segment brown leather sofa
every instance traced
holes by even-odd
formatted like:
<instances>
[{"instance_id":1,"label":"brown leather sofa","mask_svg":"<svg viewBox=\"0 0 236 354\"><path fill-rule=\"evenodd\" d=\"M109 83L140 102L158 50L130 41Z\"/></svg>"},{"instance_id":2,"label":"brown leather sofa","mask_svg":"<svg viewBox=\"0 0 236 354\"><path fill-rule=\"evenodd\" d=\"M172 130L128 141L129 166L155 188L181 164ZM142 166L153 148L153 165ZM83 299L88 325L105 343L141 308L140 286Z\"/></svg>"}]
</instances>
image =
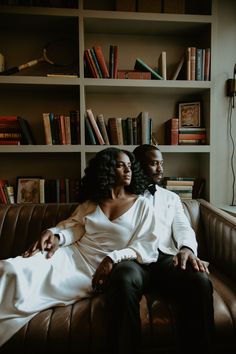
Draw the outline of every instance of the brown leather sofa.
<instances>
[{"instance_id":1,"label":"brown leather sofa","mask_svg":"<svg viewBox=\"0 0 236 354\"><path fill-rule=\"evenodd\" d=\"M192 200L184 202L184 208L196 233L199 245L199 253L202 258L210 262L211 277L214 288L214 302L216 333L214 344L215 353L236 354L236 218L220 210L215 208L205 201ZM103 294L75 302L72 306L50 308L38 314L6 343L0 350L1 354L20 352L26 354L45 354L49 353L64 354L109 354L106 347L106 306ZM20 205L0 205L0 259L11 257L19 254L38 238L42 230L69 216L76 206L75 204L24 204ZM171 304L167 299L160 298L157 294L148 294L141 300L141 310L143 337L143 344L142 353L172 353L174 346L174 316Z\"/></svg>"}]
</instances>

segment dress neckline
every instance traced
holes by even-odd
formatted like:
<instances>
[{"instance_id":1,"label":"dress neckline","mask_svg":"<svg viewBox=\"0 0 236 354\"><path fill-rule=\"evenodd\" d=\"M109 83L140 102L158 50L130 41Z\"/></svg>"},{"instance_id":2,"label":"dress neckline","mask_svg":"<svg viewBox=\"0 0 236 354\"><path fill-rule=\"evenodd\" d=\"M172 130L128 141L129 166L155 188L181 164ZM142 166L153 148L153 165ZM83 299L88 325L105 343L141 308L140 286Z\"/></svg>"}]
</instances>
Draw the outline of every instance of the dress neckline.
<instances>
[{"instance_id":1,"label":"dress neckline","mask_svg":"<svg viewBox=\"0 0 236 354\"><path fill-rule=\"evenodd\" d=\"M134 202L130 207L130 208L126 210L126 211L115 218L113 219L109 219L107 215L106 215L102 209L99 204L97 206L102 214L106 217L105 218L111 222L115 222L118 219L122 217L132 209L136 203L140 198L142 196L138 195Z\"/></svg>"}]
</instances>

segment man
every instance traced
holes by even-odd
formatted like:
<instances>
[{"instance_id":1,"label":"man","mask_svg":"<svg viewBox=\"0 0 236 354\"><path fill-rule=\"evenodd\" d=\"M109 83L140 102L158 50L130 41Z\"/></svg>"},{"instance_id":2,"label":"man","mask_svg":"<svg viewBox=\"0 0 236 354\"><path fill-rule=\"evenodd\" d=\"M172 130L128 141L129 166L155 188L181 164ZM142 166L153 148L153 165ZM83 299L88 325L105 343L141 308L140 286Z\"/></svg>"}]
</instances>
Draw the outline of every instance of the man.
<instances>
[{"instance_id":1,"label":"man","mask_svg":"<svg viewBox=\"0 0 236 354\"><path fill-rule=\"evenodd\" d=\"M157 147L145 144L135 148L134 153L150 183L150 189L154 189L151 194L148 190L145 197L152 199L155 208L157 229L160 238L159 245L159 257L157 262L147 266L141 266L134 261L118 263L109 277L109 285L106 291L110 317L109 325L110 337L114 344L114 353L125 354L138 352L141 329L139 303L142 295L146 290L149 284L154 288L172 300L172 304L176 304L176 345L178 353L209 353L214 324L212 285L208 277L207 263L197 258L197 244L195 234L185 214L179 197L174 193L158 186L163 177L163 160L161 152Z\"/></svg>"}]
</instances>

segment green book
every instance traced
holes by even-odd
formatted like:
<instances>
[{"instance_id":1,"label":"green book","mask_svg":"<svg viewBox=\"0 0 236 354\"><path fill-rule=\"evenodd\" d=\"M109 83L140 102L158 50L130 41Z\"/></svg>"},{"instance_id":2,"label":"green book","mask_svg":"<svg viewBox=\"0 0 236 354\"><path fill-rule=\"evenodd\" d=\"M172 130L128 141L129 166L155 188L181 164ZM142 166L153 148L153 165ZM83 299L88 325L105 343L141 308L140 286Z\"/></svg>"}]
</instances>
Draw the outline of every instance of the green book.
<instances>
[{"instance_id":1,"label":"green book","mask_svg":"<svg viewBox=\"0 0 236 354\"><path fill-rule=\"evenodd\" d=\"M154 79L163 80L164 78L154 70L150 67L142 60L139 58L137 58L135 64L134 68L135 70L144 71L149 71L151 73L152 79Z\"/></svg>"}]
</instances>

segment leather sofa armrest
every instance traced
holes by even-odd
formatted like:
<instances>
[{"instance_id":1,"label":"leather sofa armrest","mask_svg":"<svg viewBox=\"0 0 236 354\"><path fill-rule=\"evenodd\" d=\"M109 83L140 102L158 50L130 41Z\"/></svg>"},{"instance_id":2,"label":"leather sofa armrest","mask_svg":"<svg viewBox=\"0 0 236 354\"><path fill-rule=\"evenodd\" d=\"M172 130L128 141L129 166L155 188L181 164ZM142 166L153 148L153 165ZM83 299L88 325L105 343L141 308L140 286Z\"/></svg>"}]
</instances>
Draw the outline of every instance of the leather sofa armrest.
<instances>
[{"instance_id":1,"label":"leather sofa armrest","mask_svg":"<svg viewBox=\"0 0 236 354\"><path fill-rule=\"evenodd\" d=\"M236 282L236 271L235 273L236 265L236 218L229 214L215 207L206 201L199 198L201 218L203 226L203 235L205 238L205 242L208 260L209 260L211 265L219 271L222 272L235 282Z\"/></svg>"}]
</instances>

